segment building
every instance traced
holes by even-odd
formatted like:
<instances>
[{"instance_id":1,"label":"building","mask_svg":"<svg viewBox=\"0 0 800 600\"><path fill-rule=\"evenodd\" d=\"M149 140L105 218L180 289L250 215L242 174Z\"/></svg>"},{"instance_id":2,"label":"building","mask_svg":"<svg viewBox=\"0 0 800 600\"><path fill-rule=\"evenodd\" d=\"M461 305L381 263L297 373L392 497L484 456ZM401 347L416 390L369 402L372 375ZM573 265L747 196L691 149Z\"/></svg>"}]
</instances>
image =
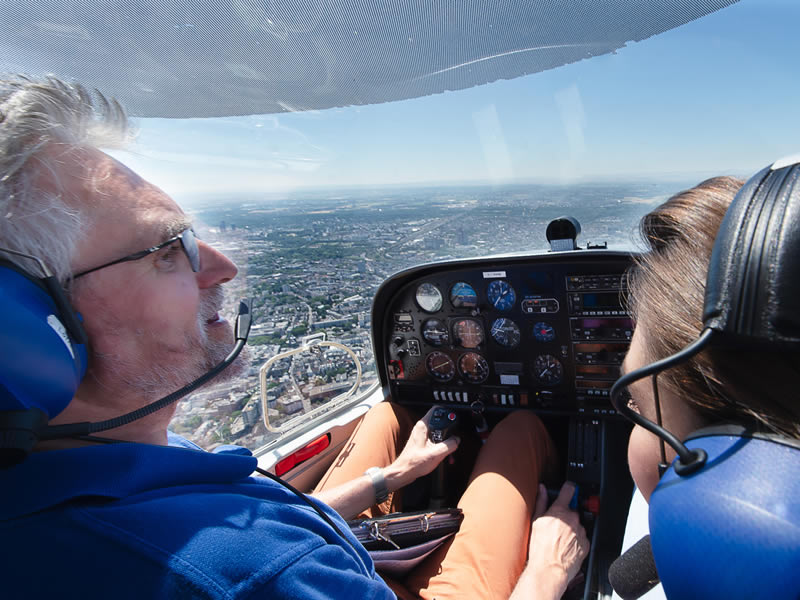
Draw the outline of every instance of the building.
<instances>
[{"instance_id":1,"label":"building","mask_svg":"<svg viewBox=\"0 0 800 600\"><path fill-rule=\"evenodd\" d=\"M344 381L346 382L340 382L317 386L312 387L308 394L309 400L317 402L330 399L351 388L352 382Z\"/></svg>"},{"instance_id":2,"label":"building","mask_svg":"<svg viewBox=\"0 0 800 600\"><path fill-rule=\"evenodd\" d=\"M318 321L311 324L312 330L328 328L333 327L341 327L349 324L353 322L353 317L351 316L342 318L323 321Z\"/></svg>"},{"instance_id":3,"label":"building","mask_svg":"<svg viewBox=\"0 0 800 600\"><path fill-rule=\"evenodd\" d=\"M250 427L256 424L260 417L260 401L255 397L250 399L250 400L244 408L241 415L246 426Z\"/></svg>"},{"instance_id":4,"label":"building","mask_svg":"<svg viewBox=\"0 0 800 600\"><path fill-rule=\"evenodd\" d=\"M288 415L290 415L302 411L303 407L301 398L298 396L293 396L289 397L281 397L277 399L276 405L283 408L283 412Z\"/></svg>"}]
</instances>

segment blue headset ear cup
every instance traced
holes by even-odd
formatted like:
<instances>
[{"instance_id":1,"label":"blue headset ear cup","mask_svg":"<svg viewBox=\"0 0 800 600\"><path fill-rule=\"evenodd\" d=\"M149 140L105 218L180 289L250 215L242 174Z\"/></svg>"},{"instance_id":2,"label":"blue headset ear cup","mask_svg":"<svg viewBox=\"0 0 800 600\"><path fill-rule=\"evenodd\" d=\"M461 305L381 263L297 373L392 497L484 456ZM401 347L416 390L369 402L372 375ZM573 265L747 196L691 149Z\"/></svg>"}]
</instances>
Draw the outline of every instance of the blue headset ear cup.
<instances>
[{"instance_id":1,"label":"blue headset ear cup","mask_svg":"<svg viewBox=\"0 0 800 600\"><path fill-rule=\"evenodd\" d=\"M30 276L6 264L0 264L0 346L3 358L0 364L0 410L24 410L30 408L40 408L51 418L61 412L73 398L87 367L87 347L71 339L63 323L64 318L50 295Z\"/></svg>"},{"instance_id":2,"label":"blue headset ear cup","mask_svg":"<svg viewBox=\"0 0 800 600\"><path fill-rule=\"evenodd\" d=\"M690 476L678 476L671 467L665 474L650 498L649 517L652 549L664 591L669 598L703 598L707 600L737 598L769 599L795 597L800 593L800 443L794 440L753 438L739 427L737 432L723 429L717 431L703 430L685 444L690 448L704 448L709 458L703 468Z\"/></svg>"}]
</instances>

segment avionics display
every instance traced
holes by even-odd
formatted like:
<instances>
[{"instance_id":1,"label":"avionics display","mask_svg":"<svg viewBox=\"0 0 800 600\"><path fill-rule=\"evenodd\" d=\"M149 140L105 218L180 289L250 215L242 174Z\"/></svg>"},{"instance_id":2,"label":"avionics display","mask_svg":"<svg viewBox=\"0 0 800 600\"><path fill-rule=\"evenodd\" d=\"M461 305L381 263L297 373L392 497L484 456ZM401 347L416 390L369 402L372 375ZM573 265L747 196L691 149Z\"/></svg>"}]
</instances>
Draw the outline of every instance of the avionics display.
<instances>
[{"instance_id":1,"label":"avionics display","mask_svg":"<svg viewBox=\"0 0 800 600\"><path fill-rule=\"evenodd\" d=\"M621 364L628 349L628 343L576 343L574 346L574 354L576 362L580 364Z\"/></svg>"},{"instance_id":2,"label":"avionics display","mask_svg":"<svg viewBox=\"0 0 800 600\"><path fill-rule=\"evenodd\" d=\"M599 389L610 390L613 385L614 381L598 380L576 380L576 388L583 389Z\"/></svg>"},{"instance_id":3,"label":"avionics display","mask_svg":"<svg viewBox=\"0 0 800 600\"><path fill-rule=\"evenodd\" d=\"M634 326L631 318L585 318L571 319L570 324L572 339L577 340L630 340L632 336Z\"/></svg>"},{"instance_id":4,"label":"avionics display","mask_svg":"<svg viewBox=\"0 0 800 600\"><path fill-rule=\"evenodd\" d=\"M591 365L579 364L575 366L576 378L600 378L614 380L620 377L620 370L618 366L612 365L599 365L593 364Z\"/></svg>"},{"instance_id":5,"label":"avionics display","mask_svg":"<svg viewBox=\"0 0 800 600\"><path fill-rule=\"evenodd\" d=\"M571 293L568 296L571 314L586 316L622 316L626 315L621 300L619 291L607 292Z\"/></svg>"},{"instance_id":6,"label":"avionics display","mask_svg":"<svg viewBox=\"0 0 800 600\"><path fill-rule=\"evenodd\" d=\"M609 408L607 404L613 382L600 380L576 380L576 387L577 399L580 404L592 406L593 412L598 413ZM595 408L597 406L606 408Z\"/></svg>"},{"instance_id":7,"label":"avionics display","mask_svg":"<svg viewBox=\"0 0 800 600\"><path fill-rule=\"evenodd\" d=\"M624 275L620 274L609 274L607 275L571 275L566 278L567 288L569 291L603 289L621 289L625 287L626 281Z\"/></svg>"}]
</instances>

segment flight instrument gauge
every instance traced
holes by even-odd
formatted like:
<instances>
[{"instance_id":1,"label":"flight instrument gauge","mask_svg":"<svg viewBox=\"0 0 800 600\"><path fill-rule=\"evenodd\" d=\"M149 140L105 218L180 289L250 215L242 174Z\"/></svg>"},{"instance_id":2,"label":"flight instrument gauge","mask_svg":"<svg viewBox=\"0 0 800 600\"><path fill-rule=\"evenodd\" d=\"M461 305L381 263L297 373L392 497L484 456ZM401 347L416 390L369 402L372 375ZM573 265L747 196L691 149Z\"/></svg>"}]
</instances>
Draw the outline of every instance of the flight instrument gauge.
<instances>
[{"instance_id":1,"label":"flight instrument gauge","mask_svg":"<svg viewBox=\"0 0 800 600\"><path fill-rule=\"evenodd\" d=\"M439 319L433 318L425 321L422 327L422 335L425 340L432 345L437 346L441 346L449 342L449 333L446 323Z\"/></svg>"},{"instance_id":2,"label":"flight instrument gauge","mask_svg":"<svg viewBox=\"0 0 800 600\"><path fill-rule=\"evenodd\" d=\"M556 333L554 328L550 325L544 322L536 322L533 327L533 334L535 339L540 342L552 342L556 337Z\"/></svg>"},{"instance_id":3,"label":"flight instrument gauge","mask_svg":"<svg viewBox=\"0 0 800 600\"><path fill-rule=\"evenodd\" d=\"M457 321L453 325L453 330L454 342L461 347L473 349L478 347L484 340L484 332L481 323L473 319L462 319Z\"/></svg>"},{"instance_id":4,"label":"flight instrument gauge","mask_svg":"<svg viewBox=\"0 0 800 600\"><path fill-rule=\"evenodd\" d=\"M563 375L563 367L560 361L550 354L543 354L536 357L533 368L533 372L538 381L545 385L555 385L561 382Z\"/></svg>"},{"instance_id":5,"label":"flight instrument gauge","mask_svg":"<svg viewBox=\"0 0 800 600\"><path fill-rule=\"evenodd\" d=\"M513 320L506 318L498 318L492 323L490 333L494 340L501 345L510 348L517 346L521 337L521 333L519 328Z\"/></svg>"},{"instance_id":6,"label":"flight instrument gauge","mask_svg":"<svg viewBox=\"0 0 800 600\"><path fill-rule=\"evenodd\" d=\"M483 383L489 377L489 366L487 361L480 354L473 352L467 352L458 359L458 368L461 375L467 382L475 384Z\"/></svg>"},{"instance_id":7,"label":"flight instrument gauge","mask_svg":"<svg viewBox=\"0 0 800 600\"><path fill-rule=\"evenodd\" d=\"M454 361L448 355L438 351L434 351L427 355L426 360L426 369L431 376L438 381L445 382L450 380L454 377L456 370Z\"/></svg>"},{"instance_id":8,"label":"flight instrument gauge","mask_svg":"<svg viewBox=\"0 0 800 600\"><path fill-rule=\"evenodd\" d=\"M514 307L516 299L514 288L506 281L502 280L495 280L490 283L487 290L487 294L489 302L496 310L503 311L509 311Z\"/></svg>"},{"instance_id":9,"label":"flight instrument gauge","mask_svg":"<svg viewBox=\"0 0 800 600\"><path fill-rule=\"evenodd\" d=\"M434 285L430 283L423 283L417 287L415 298L418 304L424 311L431 313L437 312L442 308L443 302L443 298L439 289Z\"/></svg>"},{"instance_id":10,"label":"flight instrument gauge","mask_svg":"<svg viewBox=\"0 0 800 600\"><path fill-rule=\"evenodd\" d=\"M450 292L450 298L452 305L456 308L473 308L477 307L478 301L477 294L472 286L464 282L459 282L454 284Z\"/></svg>"}]
</instances>

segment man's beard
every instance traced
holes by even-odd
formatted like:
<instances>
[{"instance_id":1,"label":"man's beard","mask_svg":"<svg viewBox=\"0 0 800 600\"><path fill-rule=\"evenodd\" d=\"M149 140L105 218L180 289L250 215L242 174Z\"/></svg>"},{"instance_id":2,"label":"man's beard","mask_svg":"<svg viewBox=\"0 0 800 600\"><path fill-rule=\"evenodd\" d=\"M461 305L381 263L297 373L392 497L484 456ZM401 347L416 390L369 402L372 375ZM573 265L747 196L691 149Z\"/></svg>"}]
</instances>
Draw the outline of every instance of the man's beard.
<instances>
[{"instance_id":1,"label":"man's beard","mask_svg":"<svg viewBox=\"0 0 800 600\"><path fill-rule=\"evenodd\" d=\"M168 356L179 356L179 360L169 361L153 360L154 357L144 357L140 360L129 360L114 354L93 353L93 363L101 364L107 378L116 378L147 401L153 401L183 387L217 366L229 355L235 343L231 334L223 338L209 336L208 324L222 308L224 293L222 285L216 285L201 292L195 332L186 332L180 353L176 353L174 349L164 349ZM249 364L250 354L246 345L235 361L201 387L231 380L242 373ZM139 332L140 335L158 335L152 332Z\"/></svg>"}]
</instances>

